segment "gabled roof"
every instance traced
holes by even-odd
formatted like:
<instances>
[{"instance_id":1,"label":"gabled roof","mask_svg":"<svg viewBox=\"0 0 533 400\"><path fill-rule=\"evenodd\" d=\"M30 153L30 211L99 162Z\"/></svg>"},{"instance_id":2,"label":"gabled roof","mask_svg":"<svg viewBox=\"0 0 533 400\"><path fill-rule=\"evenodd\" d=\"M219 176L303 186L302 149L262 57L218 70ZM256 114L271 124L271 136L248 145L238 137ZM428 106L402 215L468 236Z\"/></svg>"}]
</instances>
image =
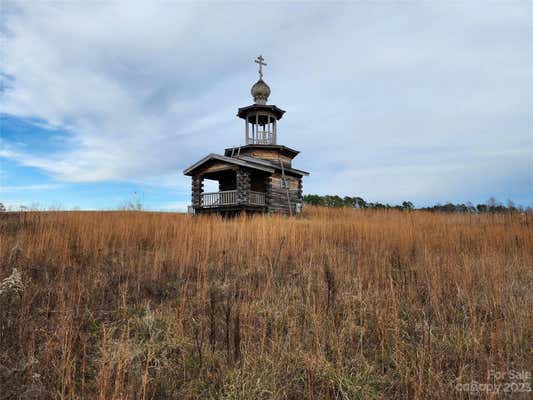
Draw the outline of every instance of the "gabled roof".
<instances>
[{"instance_id":1,"label":"gabled roof","mask_svg":"<svg viewBox=\"0 0 533 400\"><path fill-rule=\"evenodd\" d=\"M253 161L247 160L243 160L236 158L228 157L212 153L210 154L184 170L184 175L192 175L193 171L198 169L208 162L214 160L233 165L241 166L245 167L259 170L272 173L275 172L274 166L270 165L269 166Z\"/></svg>"},{"instance_id":2,"label":"gabled roof","mask_svg":"<svg viewBox=\"0 0 533 400\"><path fill-rule=\"evenodd\" d=\"M228 157L212 153L185 169L183 173L190 176L193 175L193 171L199 169L207 163L214 160L233 165L241 166L266 172L273 173L277 170L281 170L281 166L280 164L261 159L256 158L243 155L236 157ZM289 167L284 167L284 171L287 173L303 176L309 176L308 172Z\"/></svg>"}]
</instances>

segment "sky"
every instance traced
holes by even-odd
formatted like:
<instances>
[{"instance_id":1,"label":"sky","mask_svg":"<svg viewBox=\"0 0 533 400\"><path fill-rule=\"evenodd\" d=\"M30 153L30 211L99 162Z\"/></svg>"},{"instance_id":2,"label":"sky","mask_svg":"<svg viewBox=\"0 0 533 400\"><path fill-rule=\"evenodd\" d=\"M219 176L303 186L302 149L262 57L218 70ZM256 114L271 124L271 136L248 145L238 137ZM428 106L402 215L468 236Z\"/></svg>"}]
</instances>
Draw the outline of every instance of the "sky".
<instances>
[{"instance_id":1,"label":"sky","mask_svg":"<svg viewBox=\"0 0 533 400\"><path fill-rule=\"evenodd\" d=\"M264 79L273 90L268 102L288 111L278 125L278 143L302 151L292 164L311 173L304 180L304 193L359 196L368 201L397 204L410 199L417 207L448 202L484 202L491 197L528 206L533 204L533 1L455 1L239 2L33 1L15 2L0 0L0 201L10 208L29 207L64 209L115 209L135 199L151 210L184 210L190 201L190 180L181 171L204 156L244 142L244 123L235 116L238 108L252 104L250 89L258 77L255 56L265 56Z\"/></svg>"}]
</instances>

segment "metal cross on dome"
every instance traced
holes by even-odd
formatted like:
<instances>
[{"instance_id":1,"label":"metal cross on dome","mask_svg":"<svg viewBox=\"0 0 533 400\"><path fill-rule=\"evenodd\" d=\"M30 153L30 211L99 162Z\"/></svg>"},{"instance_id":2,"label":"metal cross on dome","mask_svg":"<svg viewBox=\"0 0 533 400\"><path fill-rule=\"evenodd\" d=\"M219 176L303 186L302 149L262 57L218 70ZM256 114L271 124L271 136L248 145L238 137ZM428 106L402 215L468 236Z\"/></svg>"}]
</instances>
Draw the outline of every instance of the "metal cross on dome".
<instances>
[{"instance_id":1,"label":"metal cross on dome","mask_svg":"<svg viewBox=\"0 0 533 400\"><path fill-rule=\"evenodd\" d=\"M259 64L259 71L260 79L262 79L263 75L262 70L262 66L266 66L268 64L264 63L264 59L262 55L259 55L255 61L254 62L258 64Z\"/></svg>"}]
</instances>

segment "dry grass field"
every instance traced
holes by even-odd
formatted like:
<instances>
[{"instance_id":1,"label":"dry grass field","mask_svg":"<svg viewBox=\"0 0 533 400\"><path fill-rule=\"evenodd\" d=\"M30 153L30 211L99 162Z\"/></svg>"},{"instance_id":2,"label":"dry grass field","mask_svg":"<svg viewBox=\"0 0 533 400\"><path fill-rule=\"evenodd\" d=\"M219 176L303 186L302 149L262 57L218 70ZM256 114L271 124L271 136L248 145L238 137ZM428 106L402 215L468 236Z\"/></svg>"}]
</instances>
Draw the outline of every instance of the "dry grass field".
<instances>
[{"instance_id":1,"label":"dry grass field","mask_svg":"<svg viewBox=\"0 0 533 400\"><path fill-rule=\"evenodd\" d=\"M460 215L418 212L337 210L307 207L302 218L264 217L225 219L158 213L134 212L58 212L3 215L0 220L0 282L9 276L0 289L0 399L406 399L495 398L488 394L457 390L457 385L472 382L489 383L490 372L530 371L533 344L533 229L531 215L509 214ZM527 398L528 394L516 391L499 397ZM501 377L501 383L509 382L509 375ZM15 267L21 276L11 275Z\"/></svg>"}]
</instances>

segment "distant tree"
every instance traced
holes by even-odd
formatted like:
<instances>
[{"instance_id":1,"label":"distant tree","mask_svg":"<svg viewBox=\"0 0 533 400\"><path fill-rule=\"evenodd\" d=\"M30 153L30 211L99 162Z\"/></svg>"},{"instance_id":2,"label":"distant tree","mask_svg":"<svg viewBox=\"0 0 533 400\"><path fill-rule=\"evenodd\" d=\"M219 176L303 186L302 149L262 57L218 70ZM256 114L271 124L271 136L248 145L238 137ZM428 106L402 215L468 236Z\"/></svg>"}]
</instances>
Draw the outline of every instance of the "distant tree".
<instances>
[{"instance_id":1,"label":"distant tree","mask_svg":"<svg viewBox=\"0 0 533 400\"><path fill-rule=\"evenodd\" d=\"M0 202L0 212L6 212L6 208L3 203Z\"/></svg>"},{"instance_id":2,"label":"distant tree","mask_svg":"<svg viewBox=\"0 0 533 400\"><path fill-rule=\"evenodd\" d=\"M520 211L520 209L518 205L517 207L513 201L509 199L507 202L507 211L510 212L516 212Z\"/></svg>"},{"instance_id":3,"label":"distant tree","mask_svg":"<svg viewBox=\"0 0 533 400\"><path fill-rule=\"evenodd\" d=\"M495 212L497 209L499 205L498 201L493 197L490 197L487 201L487 203L486 203L488 211L493 212Z\"/></svg>"},{"instance_id":4,"label":"distant tree","mask_svg":"<svg viewBox=\"0 0 533 400\"><path fill-rule=\"evenodd\" d=\"M133 192L131 199L126 201L120 205L118 207L119 210L126 211L141 211L145 208L141 202L138 197L137 192Z\"/></svg>"},{"instance_id":5,"label":"distant tree","mask_svg":"<svg viewBox=\"0 0 533 400\"><path fill-rule=\"evenodd\" d=\"M458 204L457 206L456 204L455 211L458 212L463 213L467 213L468 211L468 207L464 204Z\"/></svg>"},{"instance_id":6,"label":"distant tree","mask_svg":"<svg viewBox=\"0 0 533 400\"><path fill-rule=\"evenodd\" d=\"M410 211L414 209L414 204L412 202L408 201L404 201L402 204L402 210L405 210Z\"/></svg>"},{"instance_id":7,"label":"distant tree","mask_svg":"<svg viewBox=\"0 0 533 400\"><path fill-rule=\"evenodd\" d=\"M467 202L467 204L466 202L467 212L471 213L476 211L476 209L472 202Z\"/></svg>"},{"instance_id":8,"label":"distant tree","mask_svg":"<svg viewBox=\"0 0 533 400\"><path fill-rule=\"evenodd\" d=\"M329 207L339 207L362 208L381 210L393 209L401 211L410 211L416 209L411 201L404 201L399 205L395 205L367 202L363 198L346 196L342 198L337 195L325 195L323 196L311 194L304 196L304 204ZM477 204L475 207L471 202L454 204L450 202L443 204L438 203L433 206L418 209L431 212L456 213L479 213L492 212L496 213L511 212L531 212L531 207L525 209L524 207L515 205L510 199L506 206L499 202L492 196L485 204ZM129 210L133 207L125 207Z\"/></svg>"},{"instance_id":9,"label":"distant tree","mask_svg":"<svg viewBox=\"0 0 533 400\"><path fill-rule=\"evenodd\" d=\"M344 204L342 199L337 195L332 196L330 195L326 195L324 198L325 203L324 205L328 207L342 207Z\"/></svg>"},{"instance_id":10,"label":"distant tree","mask_svg":"<svg viewBox=\"0 0 533 400\"><path fill-rule=\"evenodd\" d=\"M483 204L478 204L476 207L477 211L480 213L487 212L488 210L488 209L487 205Z\"/></svg>"},{"instance_id":11,"label":"distant tree","mask_svg":"<svg viewBox=\"0 0 533 400\"><path fill-rule=\"evenodd\" d=\"M323 201L322 197L318 195L311 194L309 195L304 195L303 199L305 204L318 206L323 205Z\"/></svg>"},{"instance_id":12,"label":"distant tree","mask_svg":"<svg viewBox=\"0 0 533 400\"><path fill-rule=\"evenodd\" d=\"M345 196L343 199L343 204L345 207L356 208L355 202L354 201L355 198L349 197L350 196Z\"/></svg>"},{"instance_id":13,"label":"distant tree","mask_svg":"<svg viewBox=\"0 0 533 400\"><path fill-rule=\"evenodd\" d=\"M368 207L367 203L363 198L359 197L354 197L353 200L354 203L356 208L363 208L363 209Z\"/></svg>"}]
</instances>

